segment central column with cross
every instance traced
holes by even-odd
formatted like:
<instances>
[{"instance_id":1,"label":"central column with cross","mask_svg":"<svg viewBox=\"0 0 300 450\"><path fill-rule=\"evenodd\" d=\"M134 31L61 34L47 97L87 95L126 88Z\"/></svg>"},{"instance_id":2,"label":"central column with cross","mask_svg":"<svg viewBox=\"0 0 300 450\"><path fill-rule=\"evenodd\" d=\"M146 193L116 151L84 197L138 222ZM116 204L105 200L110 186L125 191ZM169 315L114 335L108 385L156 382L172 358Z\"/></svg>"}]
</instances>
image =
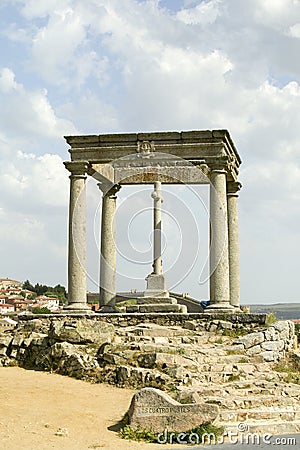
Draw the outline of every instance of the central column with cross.
<instances>
[{"instance_id":1,"label":"central column with cross","mask_svg":"<svg viewBox=\"0 0 300 450\"><path fill-rule=\"evenodd\" d=\"M166 288L166 282L162 270L161 245L162 236L161 205L163 201L161 193L161 182L157 180L154 184L154 190L151 195L153 199L153 268L153 272L147 276L146 280L148 285L144 294L147 297L168 297L169 294Z\"/></svg>"}]
</instances>

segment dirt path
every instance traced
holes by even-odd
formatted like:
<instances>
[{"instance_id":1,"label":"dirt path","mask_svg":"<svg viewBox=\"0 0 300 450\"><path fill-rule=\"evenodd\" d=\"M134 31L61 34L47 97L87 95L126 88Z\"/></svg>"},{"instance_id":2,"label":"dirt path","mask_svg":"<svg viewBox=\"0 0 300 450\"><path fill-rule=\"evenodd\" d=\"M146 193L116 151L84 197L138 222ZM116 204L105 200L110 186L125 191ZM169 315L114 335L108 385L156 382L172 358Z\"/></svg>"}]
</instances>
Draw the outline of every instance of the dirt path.
<instances>
[{"instance_id":1,"label":"dirt path","mask_svg":"<svg viewBox=\"0 0 300 450\"><path fill-rule=\"evenodd\" d=\"M105 385L93 384L49 373L30 371L15 367L0 368L0 448L8 450L32 450L65 449L80 450L91 449L126 450L144 449L154 450L163 447L158 444L148 444L122 440L118 437L117 433L108 429L119 421L127 410L134 391L127 389L121 389ZM62 436L56 434L59 429L63 429Z\"/></svg>"}]
</instances>

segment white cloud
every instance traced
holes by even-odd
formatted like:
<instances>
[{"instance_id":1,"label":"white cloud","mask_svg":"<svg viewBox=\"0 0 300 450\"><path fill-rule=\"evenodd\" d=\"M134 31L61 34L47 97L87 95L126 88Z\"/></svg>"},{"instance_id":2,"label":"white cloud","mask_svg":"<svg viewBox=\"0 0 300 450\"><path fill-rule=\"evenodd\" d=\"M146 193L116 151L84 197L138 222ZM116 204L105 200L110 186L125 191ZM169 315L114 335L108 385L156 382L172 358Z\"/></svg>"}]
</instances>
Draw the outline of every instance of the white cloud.
<instances>
[{"instance_id":1,"label":"white cloud","mask_svg":"<svg viewBox=\"0 0 300 450\"><path fill-rule=\"evenodd\" d=\"M52 13L53 11L57 11L63 13L73 2L73 0L40 0L37 2L34 0L27 0L24 2L23 0L19 0L19 2L24 5L21 9L22 14L28 19L32 19L36 18L45 17Z\"/></svg>"},{"instance_id":2,"label":"white cloud","mask_svg":"<svg viewBox=\"0 0 300 450\"><path fill-rule=\"evenodd\" d=\"M5 67L0 72L0 90L5 94L6 94L13 90L16 90L21 87L21 86L16 83L14 73L9 68Z\"/></svg>"},{"instance_id":3,"label":"white cloud","mask_svg":"<svg viewBox=\"0 0 300 450\"><path fill-rule=\"evenodd\" d=\"M300 23L296 23L296 24L291 26L288 31L288 35L289 35L296 38L300 38Z\"/></svg>"},{"instance_id":4,"label":"white cloud","mask_svg":"<svg viewBox=\"0 0 300 450\"><path fill-rule=\"evenodd\" d=\"M274 28L279 30L283 30L290 25L298 21L300 17L300 4L298 0L254 0L254 14L255 18L258 22L263 24Z\"/></svg>"},{"instance_id":5,"label":"white cloud","mask_svg":"<svg viewBox=\"0 0 300 450\"><path fill-rule=\"evenodd\" d=\"M0 102L6 106L0 109L1 128L5 134L10 134L16 137L22 135L23 139L26 136L31 139L35 137L42 136L45 138L58 138L65 134L71 134L76 132L75 126L68 120L57 117L55 112L48 99L48 94L46 89L26 90L22 84L15 81L15 75L11 69L5 67L0 70Z\"/></svg>"},{"instance_id":6,"label":"white cloud","mask_svg":"<svg viewBox=\"0 0 300 450\"><path fill-rule=\"evenodd\" d=\"M200 3L193 8L185 9L181 9L177 14L177 18L183 22L187 24L192 24L190 25L199 24L203 25L212 24L220 14L219 8L220 0L208 0Z\"/></svg>"}]
</instances>

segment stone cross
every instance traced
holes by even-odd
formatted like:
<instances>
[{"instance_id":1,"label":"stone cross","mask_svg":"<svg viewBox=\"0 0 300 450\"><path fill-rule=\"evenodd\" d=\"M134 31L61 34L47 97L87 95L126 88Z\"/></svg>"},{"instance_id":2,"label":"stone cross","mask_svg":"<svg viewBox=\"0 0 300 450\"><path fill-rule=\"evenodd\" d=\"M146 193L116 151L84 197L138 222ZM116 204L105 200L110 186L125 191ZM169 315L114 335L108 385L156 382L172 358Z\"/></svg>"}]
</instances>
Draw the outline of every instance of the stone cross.
<instances>
[{"instance_id":1,"label":"stone cross","mask_svg":"<svg viewBox=\"0 0 300 450\"><path fill-rule=\"evenodd\" d=\"M161 232L162 228L161 223L161 206L163 199L161 193L161 182L158 181L154 183L154 190L151 195L154 201L153 208L153 229L154 233L153 240L153 269L154 274L158 275L162 275L162 269L161 246Z\"/></svg>"}]
</instances>

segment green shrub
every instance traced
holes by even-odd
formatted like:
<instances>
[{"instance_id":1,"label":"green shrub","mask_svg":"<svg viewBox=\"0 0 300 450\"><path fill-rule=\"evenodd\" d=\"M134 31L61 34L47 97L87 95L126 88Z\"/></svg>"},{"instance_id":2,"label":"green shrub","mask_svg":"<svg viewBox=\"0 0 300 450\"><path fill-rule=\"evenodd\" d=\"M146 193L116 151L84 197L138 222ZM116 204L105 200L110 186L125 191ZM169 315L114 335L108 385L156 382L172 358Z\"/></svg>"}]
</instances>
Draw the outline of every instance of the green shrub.
<instances>
[{"instance_id":1,"label":"green shrub","mask_svg":"<svg viewBox=\"0 0 300 450\"><path fill-rule=\"evenodd\" d=\"M124 439L137 441L141 441L153 443L158 443L158 435L161 433L155 433L152 431L146 431L141 428L133 429L130 425L126 424L119 432L119 436ZM202 436L213 434L216 438L221 435L224 431L224 427L218 427L210 423L206 423L184 432L187 435L194 433L199 436L199 441L201 441ZM171 433L172 435L172 443L175 443L178 435L183 432L177 432L167 431L166 435L167 437L167 442L170 442Z\"/></svg>"},{"instance_id":2,"label":"green shrub","mask_svg":"<svg viewBox=\"0 0 300 450\"><path fill-rule=\"evenodd\" d=\"M46 307L35 307L33 308L32 309L32 313L35 314L52 314L52 312Z\"/></svg>"},{"instance_id":3,"label":"green shrub","mask_svg":"<svg viewBox=\"0 0 300 450\"><path fill-rule=\"evenodd\" d=\"M267 314L266 319L265 325L268 326L277 321L278 320L275 313L273 312Z\"/></svg>"}]
</instances>

